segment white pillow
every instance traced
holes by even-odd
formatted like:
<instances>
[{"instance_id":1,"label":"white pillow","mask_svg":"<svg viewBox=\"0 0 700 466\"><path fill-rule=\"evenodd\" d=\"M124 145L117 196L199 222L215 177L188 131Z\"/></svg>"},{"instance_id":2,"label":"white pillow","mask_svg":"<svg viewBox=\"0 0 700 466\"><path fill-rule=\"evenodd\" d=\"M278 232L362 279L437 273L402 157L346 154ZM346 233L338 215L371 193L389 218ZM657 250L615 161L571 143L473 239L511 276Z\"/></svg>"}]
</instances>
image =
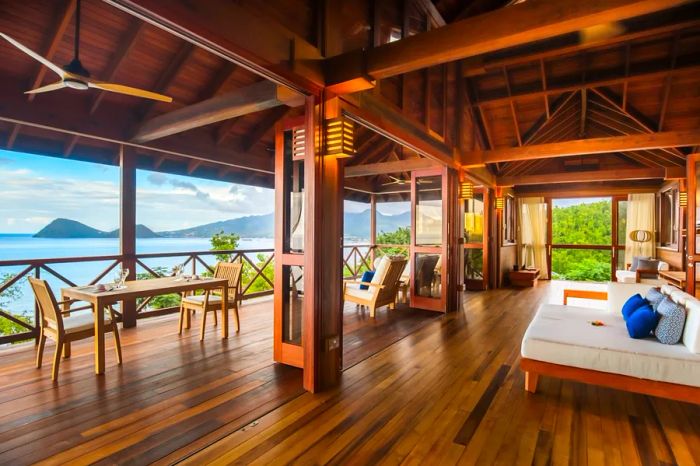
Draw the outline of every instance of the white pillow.
<instances>
[{"instance_id":1,"label":"white pillow","mask_svg":"<svg viewBox=\"0 0 700 466\"><path fill-rule=\"evenodd\" d=\"M375 273L370 283L381 284L388 269L390 262L389 258L386 256L382 256L382 257L375 269ZM370 288L376 288L375 286Z\"/></svg>"},{"instance_id":2,"label":"white pillow","mask_svg":"<svg viewBox=\"0 0 700 466\"><path fill-rule=\"evenodd\" d=\"M694 298L686 300L686 319L682 339L683 344L693 353L700 354L700 301Z\"/></svg>"}]
</instances>

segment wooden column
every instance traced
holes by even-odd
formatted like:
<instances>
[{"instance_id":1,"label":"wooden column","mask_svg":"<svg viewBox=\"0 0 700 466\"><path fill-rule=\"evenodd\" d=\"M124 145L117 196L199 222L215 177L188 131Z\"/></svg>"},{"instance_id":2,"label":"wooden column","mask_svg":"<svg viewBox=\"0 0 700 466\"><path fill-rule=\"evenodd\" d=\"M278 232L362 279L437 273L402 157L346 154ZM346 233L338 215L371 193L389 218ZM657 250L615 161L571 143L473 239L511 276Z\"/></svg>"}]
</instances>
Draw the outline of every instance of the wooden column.
<instances>
[{"instance_id":1,"label":"wooden column","mask_svg":"<svg viewBox=\"0 0 700 466\"><path fill-rule=\"evenodd\" d=\"M120 146L119 151L120 173L120 222L119 237L120 253L123 258L122 267L130 269L127 280L134 280L136 276L135 266L136 236L136 164L135 155L127 148ZM136 303L134 299L121 302L121 311L123 318L123 327L134 327L136 323Z\"/></svg>"},{"instance_id":2,"label":"wooden column","mask_svg":"<svg viewBox=\"0 0 700 466\"><path fill-rule=\"evenodd\" d=\"M446 299L446 312L461 310L461 293L464 282L464 267L463 263L464 249L461 241L462 235L462 222L461 201L459 197L459 183L460 179L458 171L453 169L446 169L447 190L445 194L447 233L445 240L447 244L446 265L445 269L447 274Z\"/></svg>"},{"instance_id":3,"label":"wooden column","mask_svg":"<svg viewBox=\"0 0 700 466\"><path fill-rule=\"evenodd\" d=\"M372 265L373 266L376 255L376 251L375 250L377 233L376 228L377 213L376 208L376 194L370 194L370 238L371 252L370 256Z\"/></svg>"},{"instance_id":4,"label":"wooden column","mask_svg":"<svg viewBox=\"0 0 700 466\"><path fill-rule=\"evenodd\" d=\"M308 208L306 212L305 289L306 296L304 314L304 389L315 392L339 385L342 367L342 258L344 161L338 157L323 157L325 142L321 129L323 120L338 116L340 111L337 99L323 100L323 104L315 105L315 99L309 97L306 106L308 134L320 135L318 144L307 144L307 158L305 174L306 199Z\"/></svg>"}]
</instances>

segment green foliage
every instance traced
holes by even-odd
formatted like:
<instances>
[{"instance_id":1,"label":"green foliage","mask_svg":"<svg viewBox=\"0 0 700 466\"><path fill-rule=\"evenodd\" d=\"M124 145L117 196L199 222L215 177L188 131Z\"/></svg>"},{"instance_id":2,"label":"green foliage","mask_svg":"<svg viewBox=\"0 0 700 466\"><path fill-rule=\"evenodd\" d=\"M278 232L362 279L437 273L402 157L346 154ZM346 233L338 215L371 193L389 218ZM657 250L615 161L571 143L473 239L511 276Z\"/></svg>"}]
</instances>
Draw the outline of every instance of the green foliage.
<instances>
[{"instance_id":1,"label":"green foliage","mask_svg":"<svg viewBox=\"0 0 700 466\"><path fill-rule=\"evenodd\" d=\"M262 253L258 253L256 256L255 264L257 268L262 270L262 274L269 279L271 283L274 283L274 259L263 269L268 257ZM253 282L246 292L248 294L271 290L272 286L262 277L258 276ZM244 260L241 281L243 289L253 280L257 273L253 267Z\"/></svg>"},{"instance_id":2,"label":"green foliage","mask_svg":"<svg viewBox=\"0 0 700 466\"><path fill-rule=\"evenodd\" d=\"M12 314L8 308L9 304L22 296L21 284L23 280L20 280L1 294L0 295L0 309L9 314ZM5 318L0 317L0 335L7 335L19 333L27 330L27 329ZM0 277L0 283L4 284L16 276L13 274L2 274ZM23 322L31 323L31 318L27 315L12 315Z\"/></svg>"},{"instance_id":3,"label":"green foliage","mask_svg":"<svg viewBox=\"0 0 700 466\"><path fill-rule=\"evenodd\" d=\"M210 240L211 246L211 250L215 251L228 250L233 250L237 249L241 237L236 233L226 234L223 230L218 233L215 233ZM230 254L217 254L216 257L217 261L228 262L232 259Z\"/></svg>"},{"instance_id":4,"label":"green foliage","mask_svg":"<svg viewBox=\"0 0 700 466\"><path fill-rule=\"evenodd\" d=\"M553 244L560 244L579 245L583 244L596 245L610 245L612 236L611 207L611 200L603 200L598 202L560 207L555 207L552 212L552 234ZM557 279L584 281L608 281L611 277L611 252L604 250L552 249L552 278Z\"/></svg>"},{"instance_id":5,"label":"green foliage","mask_svg":"<svg viewBox=\"0 0 700 466\"><path fill-rule=\"evenodd\" d=\"M168 294L154 297L149 302L148 307L152 309L161 309L179 306L180 304L180 295L175 293ZM162 276L170 276L170 270L166 267L161 266L159 267L153 267L152 270ZM139 280L145 280L154 278L148 271L143 273L138 273L136 277ZM144 299L145 298L137 298L137 306L140 306Z\"/></svg>"},{"instance_id":6,"label":"green foliage","mask_svg":"<svg viewBox=\"0 0 700 466\"><path fill-rule=\"evenodd\" d=\"M399 227L398 229L392 232L382 232L377 235L376 242L378 245L384 244L401 245L403 244L408 245L410 242L410 227ZM380 254L395 255L399 255L408 256L408 248L383 248Z\"/></svg>"}]
</instances>

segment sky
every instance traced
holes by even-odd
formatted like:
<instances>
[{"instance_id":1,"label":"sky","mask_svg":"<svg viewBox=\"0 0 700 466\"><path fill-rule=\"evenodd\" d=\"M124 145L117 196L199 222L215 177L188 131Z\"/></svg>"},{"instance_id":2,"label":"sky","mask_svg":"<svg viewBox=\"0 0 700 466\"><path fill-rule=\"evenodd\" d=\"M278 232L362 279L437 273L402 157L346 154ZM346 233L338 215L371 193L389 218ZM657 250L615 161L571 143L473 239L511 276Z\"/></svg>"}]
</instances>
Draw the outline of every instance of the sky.
<instances>
[{"instance_id":1,"label":"sky","mask_svg":"<svg viewBox=\"0 0 700 466\"><path fill-rule=\"evenodd\" d=\"M55 218L66 218L79 221L97 229L108 231L118 227L119 198L119 171L117 167L10 151L0 150L0 233L35 233ZM274 212L274 191L269 189L155 172L137 170L137 222L157 231L175 230L250 215L268 214ZM382 203L377 207L383 214L397 214L408 210L406 203ZM369 208L368 204L346 201L345 210L352 212L360 212Z\"/></svg>"}]
</instances>

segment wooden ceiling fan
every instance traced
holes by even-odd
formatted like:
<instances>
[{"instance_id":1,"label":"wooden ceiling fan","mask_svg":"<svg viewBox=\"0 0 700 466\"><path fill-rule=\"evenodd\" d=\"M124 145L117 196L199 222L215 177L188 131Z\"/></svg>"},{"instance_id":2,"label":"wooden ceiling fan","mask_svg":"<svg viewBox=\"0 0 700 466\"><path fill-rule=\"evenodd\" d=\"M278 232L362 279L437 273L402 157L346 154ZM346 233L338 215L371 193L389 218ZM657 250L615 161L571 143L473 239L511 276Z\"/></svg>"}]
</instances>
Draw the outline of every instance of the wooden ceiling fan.
<instances>
[{"instance_id":1,"label":"wooden ceiling fan","mask_svg":"<svg viewBox=\"0 0 700 466\"><path fill-rule=\"evenodd\" d=\"M390 175L387 176L392 179L392 181L387 183L386 183L381 184L384 186L397 184L395 185L406 185L410 184L411 180L409 179L398 178ZM433 181L422 179L418 179L416 183L420 185L421 184L431 184L432 182Z\"/></svg>"},{"instance_id":2,"label":"wooden ceiling fan","mask_svg":"<svg viewBox=\"0 0 700 466\"><path fill-rule=\"evenodd\" d=\"M56 82L24 92L28 94L35 94L59 90L67 87L78 90L86 90L91 88L170 103L173 99L169 96L124 85L99 81L90 78L90 73L82 64L79 58L80 32L80 0L78 0L76 7L74 54L72 61L62 68L38 54L6 34L0 32L0 36L29 56L35 59L58 75L61 79Z\"/></svg>"}]
</instances>

